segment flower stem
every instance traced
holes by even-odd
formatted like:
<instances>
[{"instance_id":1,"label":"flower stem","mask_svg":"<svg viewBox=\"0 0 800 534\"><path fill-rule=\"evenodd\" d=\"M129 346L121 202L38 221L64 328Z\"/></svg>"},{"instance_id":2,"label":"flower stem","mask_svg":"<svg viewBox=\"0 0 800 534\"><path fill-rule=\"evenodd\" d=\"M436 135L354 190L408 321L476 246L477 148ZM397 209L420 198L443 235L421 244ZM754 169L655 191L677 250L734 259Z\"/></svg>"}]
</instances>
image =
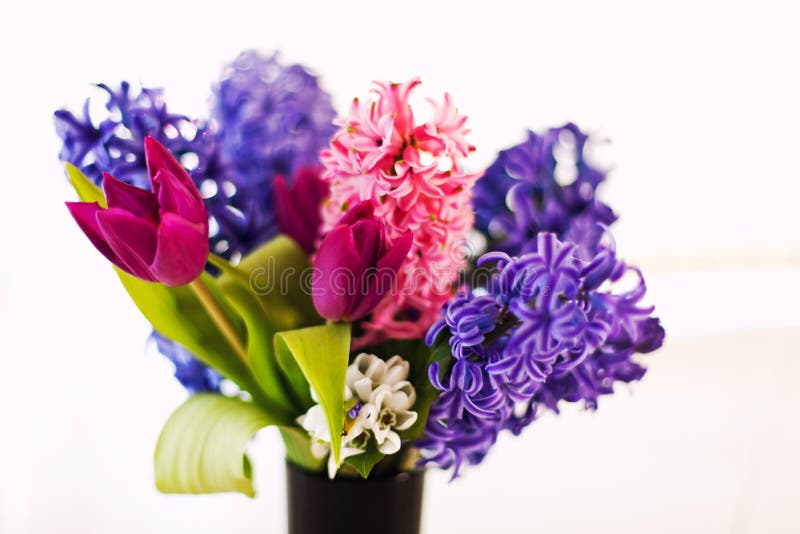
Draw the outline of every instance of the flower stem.
<instances>
[{"instance_id":1,"label":"flower stem","mask_svg":"<svg viewBox=\"0 0 800 534\"><path fill-rule=\"evenodd\" d=\"M246 364L248 363L247 352L244 344L237 333L234 327L200 276L198 278L189 284L214 322L218 327L223 335L233 348L241 360Z\"/></svg>"}]
</instances>

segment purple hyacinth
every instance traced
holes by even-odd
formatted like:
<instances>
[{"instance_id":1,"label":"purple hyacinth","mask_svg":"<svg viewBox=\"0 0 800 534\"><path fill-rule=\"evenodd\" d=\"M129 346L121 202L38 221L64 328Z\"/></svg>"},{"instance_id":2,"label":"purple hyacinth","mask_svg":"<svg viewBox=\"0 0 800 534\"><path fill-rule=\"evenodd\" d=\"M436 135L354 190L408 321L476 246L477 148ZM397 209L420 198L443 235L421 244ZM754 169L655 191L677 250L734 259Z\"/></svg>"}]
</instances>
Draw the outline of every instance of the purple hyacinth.
<instances>
[{"instance_id":1,"label":"purple hyacinth","mask_svg":"<svg viewBox=\"0 0 800 534\"><path fill-rule=\"evenodd\" d=\"M503 429L518 434L535 419L540 404L557 412L559 401L585 401L587 407L594 408L599 395L612 393L615 381L628 382L642 378L645 369L632 359L634 354L654 351L663 343L664 332L657 319L651 317L653 308L640 305L646 291L640 272L617 259L613 242L608 245L598 244L595 256L588 260L581 259L577 243L561 242L552 233L540 233L536 240L536 252L513 257L503 252L487 253L479 259L479 265L493 264L494 268L490 282L474 292L467 291L457 296L444 307L441 319L430 328L426 341L430 346L447 340L452 355L444 368L434 362L429 369L430 382L442 392L432 406L424 438L416 444L423 452L424 462L454 469L454 477L463 463L475 464L481 461ZM627 270L636 273L640 282L631 290L619 293L599 287L618 281Z\"/></svg>"},{"instance_id":2,"label":"purple hyacinth","mask_svg":"<svg viewBox=\"0 0 800 534\"><path fill-rule=\"evenodd\" d=\"M603 233L603 227L615 222L616 217L610 208L596 199L596 190L607 174L593 165L585 158L590 138L572 123L559 128L552 128L541 134L529 131L527 141L501 152L474 187L474 202L476 215L476 227L487 236L490 250L499 250L515 256L535 251L535 236L540 232L553 232L560 240L576 242L578 255L584 260L593 257Z\"/></svg>"},{"instance_id":3,"label":"purple hyacinth","mask_svg":"<svg viewBox=\"0 0 800 534\"><path fill-rule=\"evenodd\" d=\"M277 55L263 56L254 51L247 51L239 55L235 61L224 69L220 80L213 88L212 122L214 126L219 165L225 170L225 181L222 185L230 195L210 201L210 210L220 226L224 241L219 241L214 250L224 254L230 251L247 252L275 235L277 228L273 206L273 180L280 175L290 181L300 169L319 165L318 154L328 143L335 130L333 120L336 114L329 94L320 88L317 78L300 65L285 66L278 62Z\"/></svg>"},{"instance_id":4,"label":"purple hyacinth","mask_svg":"<svg viewBox=\"0 0 800 534\"><path fill-rule=\"evenodd\" d=\"M152 336L160 353L167 357L175 366L174 376L187 390L191 394L206 392L219 392L222 377L217 371L196 359L192 353L179 344L153 331Z\"/></svg>"},{"instance_id":5,"label":"purple hyacinth","mask_svg":"<svg viewBox=\"0 0 800 534\"><path fill-rule=\"evenodd\" d=\"M203 170L199 168L201 159L207 158L210 151L211 140L204 124L200 121L193 121L186 116L170 112L165 103L162 90L153 88L141 88L137 93L128 82L123 81L117 89L105 84L96 85L108 95L105 107L108 114L95 124L89 114L89 99L85 101L82 117L78 117L64 108L54 113L56 132L62 141L59 158L76 166L99 186L103 172L108 172L116 178L141 188L149 189L150 183L144 153L144 140L148 135L154 137L182 162L187 169L196 175Z\"/></svg>"}]
</instances>

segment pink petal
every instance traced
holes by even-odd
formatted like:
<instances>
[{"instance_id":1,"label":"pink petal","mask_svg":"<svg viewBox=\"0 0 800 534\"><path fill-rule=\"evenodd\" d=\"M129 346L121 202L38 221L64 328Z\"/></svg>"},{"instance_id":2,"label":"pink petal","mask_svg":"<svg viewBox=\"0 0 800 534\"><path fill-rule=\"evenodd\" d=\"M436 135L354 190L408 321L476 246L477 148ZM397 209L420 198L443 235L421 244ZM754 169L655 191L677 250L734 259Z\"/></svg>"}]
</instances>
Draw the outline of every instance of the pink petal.
<instances>
[{"instance_id":1,"label":"pink petal","mask_svg":"<svg viewBox=\"0 0 800 534\"><path fill-rule=\"evenodd\" d=\"M82 202L65 202L70 213L89 240L97 249L102 254L110 261L114 264L121 267L123 263L110 247L103 236L98 225L96 216L98 212L102 210L97 202L90 203Z\"/></svg>"},{"instance_id":2,"label":"pink petal","mask_svg":"<svg viewBox=\"0 0 800 534\"><path fill-rule=\"evenodd\" d=\"M147 218L155 222L158 218L158 203L155 195L148 191L135 187L115 178L107 173L103 173L103 180L102 184L109 208L121 208L138 216Z\"/></svg>"},{"instance_id":3,"label":"pink petal","mask_svg":"<svg viewBox=\"0 0 800 534\"><path fill-rule=\"evenodd\" d=\"M110 209L98 211L96 217L99 229L108 244L120 260L119 267L135 276L148 281L155 281L156 279L149 268L155 254L157 226L151 221L133 214L120 208L110 208Z\"/></svg>"},{"instance_id":4,"label":"pink petal","mask_svg":"<svg viewBox=\"0 0 800 534\"><path fill-rule=\"evenodd\" d=\"M172 213L164 213L158 231L156 254L151 266L152 271L158 280L169 286L177 286L186 284L196 279L202 273L209 255L209 248L207 231L202 224L188 221Z\"/></svg>"}]
</instances>

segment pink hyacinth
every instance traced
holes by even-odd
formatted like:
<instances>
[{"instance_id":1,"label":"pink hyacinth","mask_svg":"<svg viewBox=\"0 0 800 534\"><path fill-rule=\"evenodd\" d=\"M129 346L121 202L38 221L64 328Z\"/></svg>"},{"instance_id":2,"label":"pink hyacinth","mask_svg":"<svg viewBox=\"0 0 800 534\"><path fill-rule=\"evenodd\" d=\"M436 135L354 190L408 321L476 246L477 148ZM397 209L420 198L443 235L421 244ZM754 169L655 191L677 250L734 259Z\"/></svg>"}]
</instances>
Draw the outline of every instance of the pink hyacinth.
<instances>
[{"instance_id":1,"label":"pink hyacinth","mask_svg":"<svg viewBox=\"0 0 800 534\"><path fill-rule=\"evenodd\" d=\"M439 309L452 293L459 272L464 266L462 245L473 224L470 189L479 175L466 173L462 162L475 148L464 139L470 130L465 127L466 116L459 114L447 93L442 102L430 100L434 113L433 120L417 125L409 101L410 94L421 81L413 79L405 83L374 82L374 98L364 102L355 98L347 116L334 121L339 128L328 149L321 154L325 169L321 177L330 184L330 196L323 206L324 231L330 230L348 209L361 201L371 200L375 207L375 215L384 218L391 243L400 238L409 228L414 234L414 242L398 275L397 291L383 298L364 325L367 334L362 342L376 341L383 337L402 338L420 338L437 318Z\"/></svg>"}]
</instances>

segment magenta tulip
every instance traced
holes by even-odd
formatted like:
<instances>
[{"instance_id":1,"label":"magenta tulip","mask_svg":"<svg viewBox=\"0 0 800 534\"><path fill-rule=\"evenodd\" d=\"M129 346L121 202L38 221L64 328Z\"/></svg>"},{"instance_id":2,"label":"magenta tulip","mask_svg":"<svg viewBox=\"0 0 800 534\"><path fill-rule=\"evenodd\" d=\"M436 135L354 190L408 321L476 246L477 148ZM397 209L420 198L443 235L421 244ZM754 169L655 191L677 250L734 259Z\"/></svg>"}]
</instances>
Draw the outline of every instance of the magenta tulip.
<instances>
[{"instance_id":1,"label":"magenta tulip","mask_svg":"<svg viewBox=\"0 0 800 534\"><path fill-rule=\"evenodd\" d=\"M322 240L314 263L315 271L312 286L312 295L315 307L321 316L334 321L355 321L368 315L388 292L395 286L398 270L405 260L413 241L413 235L409 230L394 243L388 246L384 221L374 217L372 202L364 201L352 208Z\"/></svg>"},{"instance_id":2,"label":"magenta tulip","mask_svg":"<svg viewBox=\"0 0 800 534\"><path fill-rule=\"evenodd\" d=\"M293 239L309 254L313 252L315 240L318 236L322 220L320 210L322 200L328 196L329 188L328 184L321 179L318 170L310 168L305 168L298 171L294 177L294 182L291 188L287 185L283 176L278 176L274 181L275 208L279 230Z\"/></svg>"},{"instance_id":3,"label":"magenta tulip","mask_svg":"<svg viewBox=\"0 0 800 534\"><path fill-rule=\"evenodd\" d=\"M198 278L204 269L209 254L208 235L208 215L201 196L190 176L175 158L155 139L148 136L145 140L145 154L152 192L134 187L104 173L102 184L108 207L103 209L97 202L66 202L67 206L73 217L94 246L109 260L122 270L146 281L161 282L169 286L176 286L186 284Z\"/></svg>"}]
</instances>

